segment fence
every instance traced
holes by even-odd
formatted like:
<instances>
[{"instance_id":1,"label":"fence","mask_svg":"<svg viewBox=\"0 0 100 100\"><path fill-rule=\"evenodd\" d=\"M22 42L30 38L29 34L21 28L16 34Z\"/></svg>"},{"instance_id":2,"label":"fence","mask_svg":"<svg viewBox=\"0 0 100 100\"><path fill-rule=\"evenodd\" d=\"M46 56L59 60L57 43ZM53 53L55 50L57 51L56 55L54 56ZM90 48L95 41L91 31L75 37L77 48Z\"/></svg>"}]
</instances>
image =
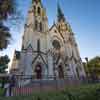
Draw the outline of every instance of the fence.
<instances>
[{"instance_id":1,"label":"fence","mask_svg":"<svg viewBox=\"0 0 100 100\"><path fill-rule=\"evenodd\" d=\"M29 76L16 75L15 77L15 81L16 80L18 84L14 84L16 85L12 88L12 93L14 96L23 95L30 95L34 92L38 92L51 91L56 91L63 90L67 87L72 86L78 86L80 85L82 81L76 78L71 77L67 77L67 76L61 79L59 79L54 76L49 76L42 79L37 79L33 76L27 75Z\"/></svg>"},{"instance_id":2,"label":"fence","mask_svg":"<svg viewBox=\"0 0 100 100\"><path fill-rule=\"evenodd\" d=\"M12 76L9 76L11 78L8 79L8 76L7 76L8 81L9 79L10 81L9 80L10 84L10 87L8 88L11 88L11 93L9 93L13 95L14 96L26 95L24 96L30 95L34 92L38 92L51 91L56 91L63 90L68 87L71 86L79 86L81 84L86 83L84 84L88 83L88 81L83 78L78 79L74 77L63 76L65 77L63 78L58 78L55 76L45 76L41 79L36 79L35 76L31 75L26 75L28 76L24 75L16 75ZM93 83L90 78L89 80L88 78L90 84L91 83ZM96 80L95 82L100 82Z\"/></svg>"}]
</instances>

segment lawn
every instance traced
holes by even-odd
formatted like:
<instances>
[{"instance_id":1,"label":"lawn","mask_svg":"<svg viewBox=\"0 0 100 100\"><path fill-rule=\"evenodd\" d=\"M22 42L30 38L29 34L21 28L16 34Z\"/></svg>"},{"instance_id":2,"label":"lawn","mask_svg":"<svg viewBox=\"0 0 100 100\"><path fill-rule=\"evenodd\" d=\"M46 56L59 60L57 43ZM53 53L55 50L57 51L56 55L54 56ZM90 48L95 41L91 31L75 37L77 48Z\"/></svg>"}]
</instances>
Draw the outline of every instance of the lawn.
<instances>
[{"instance_id":1,"label":"lawn","mask_svg":"<svg viewBox=\"0 0 100 100\"><path fill-rule=\"evenodd\" d=\"M5 91L5 89L0 88L0 96L3 96ZM0 100L1 100L1 99L0 98Z\"/></svg>"},{"instance_id":2,"label":"lawn","mask_svg":"<svg viewBox=\"0 0 100 100\"><path fill-rule=\"evenodd\" d=\"M100 100L100 84L97 84L93 85L87 85L81 86L77 88L76 87L66 88L65 90L61 91L56 91L58 92L52 91L54 92L50 92L42 93L44 92L37 93L33 93L33 95L27 96L10 97L0 97L0 100Z\"/></svg>"}]
</instances>

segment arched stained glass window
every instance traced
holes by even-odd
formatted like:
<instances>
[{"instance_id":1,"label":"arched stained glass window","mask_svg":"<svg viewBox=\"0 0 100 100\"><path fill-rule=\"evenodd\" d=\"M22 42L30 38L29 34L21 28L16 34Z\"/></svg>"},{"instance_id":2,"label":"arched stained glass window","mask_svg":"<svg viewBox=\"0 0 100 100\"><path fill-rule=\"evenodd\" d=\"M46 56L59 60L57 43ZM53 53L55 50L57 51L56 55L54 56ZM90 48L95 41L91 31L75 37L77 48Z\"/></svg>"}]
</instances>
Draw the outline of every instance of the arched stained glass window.
<instances>
[{"instance_id":1,"label":"arched stained glass window","mask_svg":"<svg viewBox=\"0 0 100 100\"><path fill-rule=\"evenodd\" d=\"M42 14L41 13L41 10L39 6L38 8L38 15Z\"/></svg>"},{"instance_id":2,"label":"arched stained glass window","mask_svg":"<svg viewBox=\"0 0 100 100\"><path fill-rule=\"evenodd\" d=\"M42 23L40 21L40 31L42 31Z\"/></svg>"},{"instance_id":3,"label":"arched stained glass window","mask_svg":"<svg viewBox=\"0 0 100 100\"><path fill-rule=\"evenodd\" d=\"M35 30L39 29L38 28L38 23L36 19L35 21Z\"/></svg>"},{"instance_id":4,"label":"arched stained glass window","mask_svg":"<svg viewBox=\"0 0 100 100\"><path fill-rule=\"evenodd\" d=\"M34 6L34 15L36 12L36 6Z\"/></svg>"}]
</instances>

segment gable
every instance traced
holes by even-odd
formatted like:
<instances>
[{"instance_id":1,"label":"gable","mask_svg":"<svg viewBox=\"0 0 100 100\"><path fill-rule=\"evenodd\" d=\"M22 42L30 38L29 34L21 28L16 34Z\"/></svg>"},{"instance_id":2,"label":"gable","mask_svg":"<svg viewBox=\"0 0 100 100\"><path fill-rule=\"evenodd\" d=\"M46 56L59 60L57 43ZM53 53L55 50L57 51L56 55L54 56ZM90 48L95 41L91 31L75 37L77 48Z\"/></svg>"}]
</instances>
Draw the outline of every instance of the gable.
<instances>
[{"instance_id":1,"label":"gable","mask_svg":"<svg viewBox=\"0 0 100 100\"><path fill-rule=\"evenodd\" d=\"M50 34L51 32L55 33L59 33L58 28L57 30L56 24L53 24L51 28L49 30Z\"/></svg>"},{"instance_id":2,"label":"gable","mask_svg":"<svg viewBox=\"0 0 100 100\"><path fill-rule=\"evenodd\" d=\"M33 60L32 63L33 64L37 62L41 62L43 64L47 65L47 64L43 56L38 54Z\"/></svg>"},{"instance_id":3,"label":"gable","mask_svg":"<svg viewBox=\"0 0 100 100\"><path fill-rule=\"evenodd\" d=\"M24 50L30 51L28 52L33 52L34 51L32 45L30 43L27 48Z\"/></svg>"},{"instance_id":4,"label":"gable","mask_svg":"<svg viewBox=\"0 0 100 100\"><path fill-rule=\"evenodd\" d=\"M60 40L64 40L64 39L63 35L59 32L57 27L55 23L51 28L50 27L49 33L52 37L52 35L58 35L56 36L62 39Z\"/></svg>"}]
</instances>

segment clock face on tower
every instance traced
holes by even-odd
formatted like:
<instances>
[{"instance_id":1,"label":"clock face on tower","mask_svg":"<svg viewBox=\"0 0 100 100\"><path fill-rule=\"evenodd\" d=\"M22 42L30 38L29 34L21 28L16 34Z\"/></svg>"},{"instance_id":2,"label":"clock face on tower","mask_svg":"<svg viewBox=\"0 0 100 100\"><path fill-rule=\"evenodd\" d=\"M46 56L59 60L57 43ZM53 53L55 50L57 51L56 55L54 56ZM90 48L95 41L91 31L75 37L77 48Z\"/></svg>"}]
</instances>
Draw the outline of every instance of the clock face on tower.
<instances>
[{"instance_id":1,"label":"clock face on tower","mask_svg":"<svg viewBox=\"0 0 100 100\"><path fill-rule=\"evenodd\" d=\"M60 49L61 47L61 46L58 40L53 40L52 44L55 49Z\"/></svg>"}]
</instances>

